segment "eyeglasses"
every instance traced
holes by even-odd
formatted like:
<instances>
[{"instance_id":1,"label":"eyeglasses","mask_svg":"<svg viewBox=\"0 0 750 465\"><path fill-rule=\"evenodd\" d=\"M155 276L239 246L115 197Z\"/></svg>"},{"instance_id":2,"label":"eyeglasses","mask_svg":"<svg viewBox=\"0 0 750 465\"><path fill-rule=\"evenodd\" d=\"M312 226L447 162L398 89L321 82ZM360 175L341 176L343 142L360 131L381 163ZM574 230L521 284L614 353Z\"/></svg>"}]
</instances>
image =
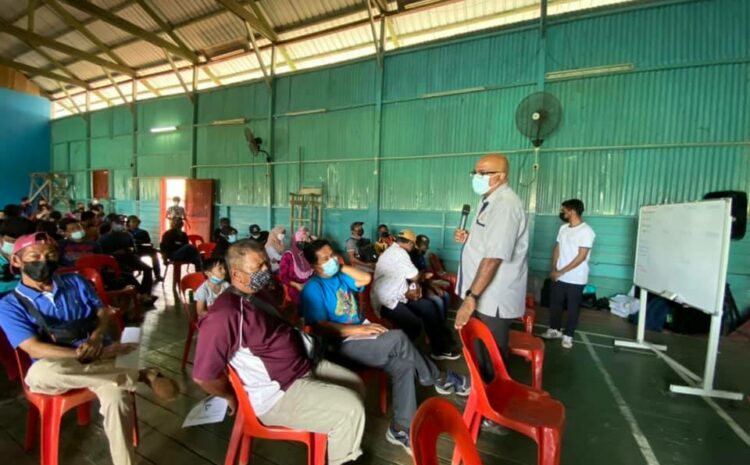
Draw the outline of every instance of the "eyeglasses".
<instances>
[{"instance_id":1,"label":"eyeglasses","mask_svg":"<svg viewBox=\"0 0 750 465\"><path fill-rule=\"evenodd\" d=\"M473 176L477 175L477 174L481 176L498 174L501 172L497 171L480 171L472 170L471 172L470 170L470 175Z\"/></svg>"}]
</instances>

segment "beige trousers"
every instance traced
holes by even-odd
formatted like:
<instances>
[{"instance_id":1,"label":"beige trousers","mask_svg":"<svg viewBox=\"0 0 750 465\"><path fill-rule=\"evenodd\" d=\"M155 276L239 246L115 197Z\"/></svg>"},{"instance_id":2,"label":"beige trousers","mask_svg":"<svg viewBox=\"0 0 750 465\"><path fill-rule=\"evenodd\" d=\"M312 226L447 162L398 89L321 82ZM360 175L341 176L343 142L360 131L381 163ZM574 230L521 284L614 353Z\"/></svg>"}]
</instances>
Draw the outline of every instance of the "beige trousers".
<instances>
[{"instance_id":1,"label":"beige trousers","mask_svg":"<svg viewBox=\"0 0 750 465\"><path fill-rule=\"evenodd\" d=\"M280 426L319 433L326 433L328 437L327 453L329 465L336 465L355 460L361 455L360 446L365 424L365 414L363 402L365 388L363 382L356 373L323 359L314 369L312 373L294 382L272 409L259 418L265 424L271 426Z\"/></svg>"},{"instance_id":2,"label":"beige trousers","mask_svg":"<svg viewBox=\"0 0 750 465\"><path fill-rule=\"evenodd\" d=\"M114 360L97 361L90 364L81 364L76 359L58 360L41 359L34 363L28 371L25 381L32 392L51 395L60 394L72 389L87 388L94 392L100 403L100 412L103 417L103 427L109 442L113 465L131 465L134 461L134 454L132 446L133 411L130 392L134 391L139 377L139 371L114 367Z\"/></svg>"}]
</instances>

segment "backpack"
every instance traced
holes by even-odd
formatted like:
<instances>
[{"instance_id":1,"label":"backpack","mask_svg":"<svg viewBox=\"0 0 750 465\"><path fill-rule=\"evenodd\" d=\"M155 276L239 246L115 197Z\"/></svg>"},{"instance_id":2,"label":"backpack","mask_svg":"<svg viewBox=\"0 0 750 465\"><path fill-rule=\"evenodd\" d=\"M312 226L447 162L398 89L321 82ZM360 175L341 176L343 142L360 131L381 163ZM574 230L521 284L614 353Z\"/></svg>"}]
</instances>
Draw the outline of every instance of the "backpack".
<instances>
[{"instance_id":1,"label":"backpack","mask_svg":"<svg viewBox=\"0 0 750 465\"><path fill-rule=\"evenodd\" d=\"M358 258L363 262L369 263L373 263L377 262L378 255L375 251L372 243L369 239L361 238L356 243Z\"/></svg>"}]
</instances>

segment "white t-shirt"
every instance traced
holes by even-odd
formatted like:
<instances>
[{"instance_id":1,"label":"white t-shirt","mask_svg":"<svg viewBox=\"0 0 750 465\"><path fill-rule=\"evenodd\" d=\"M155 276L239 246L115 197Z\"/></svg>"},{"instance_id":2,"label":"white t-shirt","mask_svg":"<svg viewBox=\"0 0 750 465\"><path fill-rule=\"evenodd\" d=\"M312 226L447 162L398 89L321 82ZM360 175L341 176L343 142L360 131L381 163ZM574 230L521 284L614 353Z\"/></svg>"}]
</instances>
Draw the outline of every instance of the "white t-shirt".
<instances>
[{"instance_id":1,"label":"white t-shirt","mask_svg":"<svg viewBox=\"0 0 750 465\"><path fill-rule=\"evenodd\" d=\"M374 309L379 312L381 305L393 310L399 303L406 303L408 300L405 295L408 290L407 279L413 279L420 273L413 264L409 255L402 247L395 243L379 256L376 266L371 296Z\"/></svg>"},{"instance_id":2,"label":"white t-shirt","mask_svg":"<svg viewBox=\"0 0 750 465\"><path fill-rule=\"evenodd\" d=\"M210 307L221 293L225 290L231 286L227 281L223 281L220 285L220 290L218 294L215 294L209 284L208 280L199 286L194 295L194 300L206 302L206 306Z\"/></svg>"},{"instance_id":3,"label":"white t-shirt","mask_svg":"<svg viewBox=\"0 0 750 465\"><path fill-rule=\"evenodd\" d=\"M575 227L572 227L567 223L561 226L557 237L557 241L559 245L559 255L557 263L557 269L562 269L574 260L578 254L581 247L592 249L595 238L595 234L592 228L586 223L582 223ZM575 268L561 276L559 280L565 283L583 285L587 284L589 275L589 266L590 250L584 261Z\"/></svg>"}]
</instances>

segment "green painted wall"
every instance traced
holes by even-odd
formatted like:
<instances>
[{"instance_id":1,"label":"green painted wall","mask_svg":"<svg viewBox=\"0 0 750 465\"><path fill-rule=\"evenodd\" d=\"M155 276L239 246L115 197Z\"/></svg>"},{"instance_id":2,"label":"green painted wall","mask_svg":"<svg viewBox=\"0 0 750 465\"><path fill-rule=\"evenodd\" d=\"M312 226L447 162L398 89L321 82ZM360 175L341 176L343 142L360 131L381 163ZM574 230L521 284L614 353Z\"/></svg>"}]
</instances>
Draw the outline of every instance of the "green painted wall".
<instances>
[{"instance_id":1,"label":"green painted wall","mask_svg":"<svg viewBox=\"0 0 750 465\"><path fill-rule=\"evenodd\" d=\"M510 154L512 186L526 202L535 222L531 260L533 287L545 275L559 222L556 215L560 201L575 196L586 202L588 219L599 235L592 257L592 281L604 295L630 288L637 212L641 204L697 200L707 191L722 189L750 190L750 39L744 19L750 17L750 2L740 0L675 2L551 19L543 41L535 24L387 54L381 69L373 59L276 78L271 87L260 81L198 94L194 105L185 95L137 103L134 116L127 108L115 108L53 122L52 163L56 170L76 173L78 198L89 198L89 169L112 168L113 208L140 214L151 231L157 230L159 176L189 176L217 179L216 216L228 215L244 231L249 224L289 223L288 194L302 186L323 185L326 193L325 233L340 244L347 236L349 223L360 218L372 229L381 221L396 229L408 226L432 236L434 247L454 269L459 250L450 240L463 203L475 203L468 174L479 155L492 150ZM538 178L532 174L533 153L514 125L514 110L523 97L536 90L545 72L632 62L635 71L623 74L545 82L545 89L557 95L565 110L559 131L546 142L540 156ZM750 306L750 241L749 237L732 245L729 280L742 307ZM244 117L275 158L271 167L248 152L242 126L212 126L211 121ZM176 133L151 134L150 127L178 125Z\"/></svg>"}]
</instances>

